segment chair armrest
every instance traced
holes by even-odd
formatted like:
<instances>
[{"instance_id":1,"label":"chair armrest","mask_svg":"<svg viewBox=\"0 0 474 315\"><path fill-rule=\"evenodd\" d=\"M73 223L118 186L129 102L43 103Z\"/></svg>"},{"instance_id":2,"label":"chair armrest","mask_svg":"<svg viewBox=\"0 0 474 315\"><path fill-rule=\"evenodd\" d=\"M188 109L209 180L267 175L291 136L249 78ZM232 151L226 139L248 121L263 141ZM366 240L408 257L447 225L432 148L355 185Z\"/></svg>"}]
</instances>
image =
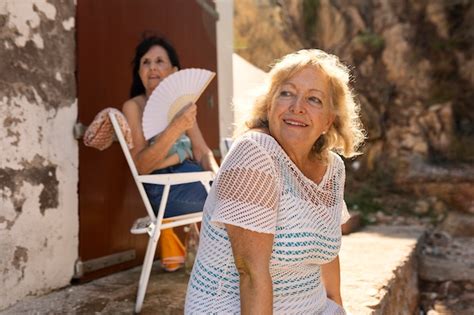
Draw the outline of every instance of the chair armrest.
<instances>
[{"instance_id":1,"label":"chair armrest","mask_svg":"<svg viewBox=\"0 0 474 315\"><path fill-rule=\"evenodd\" d=\"M168 185L166 184L172 185L183 184L195 182L208 182L213 180L215 176L214 172L207 171L202 172L188 172L168 174L141 175L137 178L140 182L145 183L151 184Z\"/></svg>"}]
</instances>

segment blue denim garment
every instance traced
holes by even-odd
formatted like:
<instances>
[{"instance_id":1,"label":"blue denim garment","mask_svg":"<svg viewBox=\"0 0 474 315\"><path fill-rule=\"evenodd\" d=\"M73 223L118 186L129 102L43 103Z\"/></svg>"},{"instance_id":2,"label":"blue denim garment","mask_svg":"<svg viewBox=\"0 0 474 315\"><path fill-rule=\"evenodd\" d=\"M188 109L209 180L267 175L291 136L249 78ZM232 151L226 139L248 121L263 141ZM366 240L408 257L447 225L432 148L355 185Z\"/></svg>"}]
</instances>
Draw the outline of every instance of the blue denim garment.
<instances>
[{"instance_id":1,"label":"blue denim garment","mask_svg":"<svg viewBox=\"0 0 474 315\"><path fill-rule=\"evenodd\" d=\"M199 182L192 183L176 185L171 186L165 211L164 218L196 212L202 211L205 201L207 197L207 193L203 185ZM203 171L202 167L194 161L185 159L183 163L171 166L163 169L156 170L151 174L165 174L172 173L195 172ZM145 190L151 202L155 214L157 214L164 188L164 185L144 184Z\"/></svg>"}]
</instances>

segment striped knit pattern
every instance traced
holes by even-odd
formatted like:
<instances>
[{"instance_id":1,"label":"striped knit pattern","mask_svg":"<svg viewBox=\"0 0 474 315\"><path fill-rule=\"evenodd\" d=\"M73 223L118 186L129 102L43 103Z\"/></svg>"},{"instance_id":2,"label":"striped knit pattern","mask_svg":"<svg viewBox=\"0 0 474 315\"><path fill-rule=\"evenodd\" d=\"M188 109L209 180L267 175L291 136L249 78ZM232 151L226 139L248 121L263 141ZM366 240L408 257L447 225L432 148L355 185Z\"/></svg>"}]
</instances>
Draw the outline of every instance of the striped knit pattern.
<instances>
[{"instance_id":1,"label":"striped knit pattern","mask_svg":"<svg viewBox=\"0 0 474 315\"><path fill-rule=\"evenodd\" d=\"M338 254L341 242L341 224L350 218L343 200L343 193L345 177L344 165L340 157L334 153L330 153L330 163L322 180L319 185L304 176L272 136L257 132L249 132L236 140L229 153L224 161L204 207L204 214L199 249L188 287L185 309L185 314L240 314L239 275L235 266L230 242L224 224L230 224L257 232L274 234L273 252L270 263L270 270L273 282L274 314L344 314L344 310L326 297L326 292L321 280L320 265L332 261Z\"/></svg>"}]
</instances>

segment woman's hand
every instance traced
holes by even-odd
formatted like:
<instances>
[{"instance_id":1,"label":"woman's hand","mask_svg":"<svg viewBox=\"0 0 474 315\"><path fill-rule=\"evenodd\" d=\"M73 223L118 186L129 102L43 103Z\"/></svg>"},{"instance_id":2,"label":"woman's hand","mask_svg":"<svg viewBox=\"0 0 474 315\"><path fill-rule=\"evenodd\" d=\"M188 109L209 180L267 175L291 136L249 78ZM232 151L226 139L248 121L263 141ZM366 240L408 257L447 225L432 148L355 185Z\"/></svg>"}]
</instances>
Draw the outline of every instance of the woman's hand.
<instances>
[{"instance_id":1,"label":"woman's hand","mask_svg":"<svg viewBox=\"0 0 474 315\"><path fill-rule=\"evenodd\" d=\"M194 103L190 103L181 109L175 116L172 120L170 124L170 125L179 130L183 133L188 130L192 128L196 122L197 110L197 105Z\"/></svg>"},{"instance_id":2,"label":"woman's hand","mask_svg":"<svg viewBox=\"0 0 474 315\"><path fill-rule=\"evenodd\" d=\"M198 161L202 168L207 171L211 171L215 174L217 174L219 167L211 150L209 149L208 151L201 155L200 159Z\"/></svg>"},{"instance_id":3,"label":"woman's hand","mask_svg":"<svg viewBox=\"0 0 474 315\"><path fill-rule=\"evenodd\" d=\"M208 146L204 139L200 130L197 121L192 128L187 131L187 135L188 135L191 141L194 158L201 166L204 170L209 171L213 171L211 172L217 173L219 167L211 150Z\"/></svg>"}]
</instances>

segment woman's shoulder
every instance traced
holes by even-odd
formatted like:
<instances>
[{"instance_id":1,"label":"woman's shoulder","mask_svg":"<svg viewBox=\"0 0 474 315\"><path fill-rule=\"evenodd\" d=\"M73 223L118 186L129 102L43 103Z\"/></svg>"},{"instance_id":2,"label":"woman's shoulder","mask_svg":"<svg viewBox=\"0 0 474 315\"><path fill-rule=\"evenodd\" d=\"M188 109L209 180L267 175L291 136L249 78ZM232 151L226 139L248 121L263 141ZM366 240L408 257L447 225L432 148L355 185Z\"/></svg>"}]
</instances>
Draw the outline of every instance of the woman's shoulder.
<instances>
[{"instance_id":1,"label":"woman's shoulder","mask_svg":"<svg viewBox=\"0 0 474 315\"><path fill-rule=\"evenodd\" d=\"M264 129L251 129L246 132L237 138L236 141L248 141L253 142L259 146L267 150L272 151L273 148L278 144L274 138L269 134L268 130Z\"/></svg>"},{"instance_id":2,"label":"woman's shoulder","mask_svg":"<svg viewBox=\"0 0 474 315\"><path fill-rule=\"evenodd\" d=\"M331 151L329 151L328 153L329 163L334 166L333 167L345 169L345 165L343 160L340 155L335 152Z\"/></svg>"},{"instance_id":3,"label":"woman's shoulder","mask_svg":"<svg viewBox=\"0 0 474 315\"><path fill-rule=\"evenodd\" d=\"M265 155L271 155L275 152L275 148L276 140L270 135L259 129L252 129L238 136L233 140L231 148L239 148L240 150L244 149L252 151L255 155L258 151L259 152Z\"/></svg>"},{"instance_id":4,"label":"woman's shoulder","mask_svg":"<svg viewBox=\"0 0 474 315\"><path fill-rule=\"evenodd\" d=\"M257 161L271 161L272 150L269 147L269 143L275 140L268 134L254 130L250 130L235 138L226 157L226 160L230 160L234 163L245 165L251 163L249 164L260 163Z\"/></svg>"},{"instance_id":5,"label":"woman's shoulder","mask_svg":"<svg viewBox=\"0 0 474 315\"><path fill-rule=\"evenodd\" d=\"M143 111L145 104L145 97L142 95L138 95L124 102L123 107L122 105L122 110L124 113L128 111Z\"/></svg>"}]
</instances>

